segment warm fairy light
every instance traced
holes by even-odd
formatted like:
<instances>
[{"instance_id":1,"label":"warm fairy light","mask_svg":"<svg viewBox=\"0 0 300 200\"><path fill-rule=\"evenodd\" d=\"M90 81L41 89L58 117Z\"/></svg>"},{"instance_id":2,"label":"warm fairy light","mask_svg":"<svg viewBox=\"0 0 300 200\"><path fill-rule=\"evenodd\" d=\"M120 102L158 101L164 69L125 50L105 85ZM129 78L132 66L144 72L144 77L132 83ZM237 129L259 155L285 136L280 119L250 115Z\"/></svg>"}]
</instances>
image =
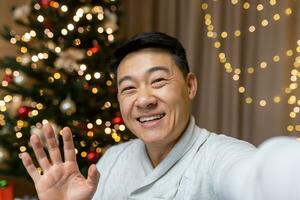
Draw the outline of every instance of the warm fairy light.
<instances>
[{"instance_id":1,"label":"warm fairy light","mask_svg":"<svg viewBox=\"0 0 300 200\"><path fill-rule=\"evenodd\" d=\"M85 71L87 68L88 67L84 64L81 64L80 66L80 70Z\"/></svg>"},{"instance_id":2,"label":"warm fairy light","mask_svg":"<svg viewBox=\"0 0 300 200\"><path fill-rule=\"evenodd\" d=\"M76 16L81 17L83 16L84 12L85 11L81 8L79 8L76 12Z\"/></svg>"},{"instance_id":3,"label":"warm fairy light","mask_svg":"<svg viewBox=\"0 0 300 200\"><path fill-rule=\"evenodd\" d=\"M34 6L34 9L39 10L40 10L41 7L40 6L37 2Z\"/></svg>"},{"instance_id":4,"label":"warm fairy light","mask_svg":"<svg viewBox=\"0 0 300 200\"><path fill-rule=\"evenodd\" d=\"M126 129L125 126L126 125L121 124L119 127L120 132L121 131L124 131Z\"/></svg>"},{"instance_id":5,"label":"warm fairy light","mask_svg":"<svg viewBox=\"0 0 300 200\"><path fill-rule=\"evenodd\" d=\"M288 100L288 104L295 104L297 100L296 96L292 95L293 96L290 96Z\"/></svg>"},{"instance_id":6,"label":"warm fairy light","mask_svg":"<svg viewBox=\"0 0 300 200\"><path fill-rule=\"evenodd\" d=\"M243 5L244 10L245 9L249 9L250 8L250 4L247 2L246 1Z\"/></svg>"},{"instance_id":7,"label":"warm fairy light","mask_svg":"<svg viewBox=\"0 0 300 200\"><path fill-rule=\"evenodd\" d=\"M101 119L97 119L96 122L97 125L101 125L102 124L102 120Z\"/></svg>"},{"instance_id":8,"label":"warm fairy light","mask_svg":"<svg viewBox=\"0 0 300 200\"><path fill-rule=\"evenodd\" d=\"M100 21L104 19L104 15L101 13L97 15L98 20L100 20Z\"/></svg>"},{"instance_id":9,"label":"warm fairy light","mask_svg":"<svg viewBox=\"0 0 300 200\"><path fill-rule=\"evenodd\" d=\"M262 19L261 25L263 26L267 26L269 22L267 21L269 20L264 19L263 21Z\"/></svg>"},{"instance_id":10,"label":"warm fairy light","mask_svg":"<svg viewBox=\"0 0 300 200\"><path fill-rule=\"evenodd\" d=\"M108 127L104 129L105 134L110 134L112 132L111 128Z\"/></svg>"},{"instance_id":11,"label":"warm fairy light","mask_svg":"<svg viewBox=\"0 0 300 200\"><path fill-rule=\"evenodd\" d=\"M259 105L263 107L267 105L267 104L266 100L261 100L259 103Z\"/></svg>"},{"instance_id":12,"label":"warm fairy light","mask_svg":"<svg viewBox=\"0 0 300 200\"><path fill-rule=\"evenodd\" d=\"M37 62L39 60L38 56L34 55L33 55L31 59L33 62Z\"/></svg>"},{"instance_id":13,"label":"warm fairy light","mask_svg":"<svg viewBox=\"0 0 300 200\"><path fill-rule=\"evenodd\" d=\"M76 15L73 17L73 19L75 22L79 22L80 18Z\"/></svg>"},{"instance_id":14,"label":"warm fairy light","mask_svg":"<svg viewBox=\"0 0 300 200\"><path fill-rule=\"evenodd\" d=\"M221 35L222 38L227 38L228 34L227 32L222 32Z\"/></svg>"},{"instance_id":15,"label":"warm fairy light","mask_svg":"<svg viewBox=\"0 0 300 200\"><path fill-rule=\"evenodd\" d=\"M57 8L59 7L59 3L55 1L50 1L50 4L49 2L50 7Z\"/></svg>"},{"instance_id":16,"label":"warm fairy light","mask_svg":"<svg viewBox=\"0 0 300 200\"><path fill-rule=\"evenodd\" d=\"M21 151L19 152L24 152L28 149L24 146L20 146L19 150Z\"/></svg>"},{"instance_id":17,"label":"warm fairy light","mask_svg":"<svg viewBox=\"0 0 300 200\"><path fill-rule=\"evenodd\" d=\"M91 80L92 76L90 74L86 74L85 77L85 78L87 81Z\"/></svg>"},{"instance_id":18,"label":"warm fairy light","mask_svg":"<svg viewBox=\"0 0 300 200\"><path fill-rule=\"evenodd\" d=\"M61 9L63 12L67 12L68 11L68 7L65 5L63 5L62 4Z\"/></svg>"},{"instance_id":19,"label":"warm fairy light","mask_svg":"<svg viewBox=\"0 0 300 200\"><path fill-rule=\"evenodd\" d=\"M290 112L290 118L295 118L296 117L296 113L294 112Z\"/></svg>"},{"instance_id":20,"label":"warm fairy light","mask_svg":"<svg viewBox=\"0 0 300 200\"><path fill-rule=\"evenodd\" d=\"M100 79L101 77L101 73L97 72L94 73L94 78L96 79Z\"/></svg>"},{"instance_id":21,"label":"warm fairy light","mask_svg":"<svg viewBox=\"0 0 300 200\"><path fill-rule=\"evenodd\" d=\"M105 124L106 127L110 127L111 126L111 122L110 121L106 121Z\"/></svg>"},{"instance_id":22,"label":"warm fairy light","mask_svg":"<svg viewBox=\"0 0 300 200\"><path fill-rule=\"evenodd\" d=\"M88 137L93 137L94 136L94 132L90 131L88 131L87 134Z\"/></svg>"},{"instance_id":23,"label":"warm fairy light","mask_svg":"<svg viewBox=\"0 0 300 200\"><path fill-rule=\"evenodd\" d=\"M275 62L279 62L280 61L280 57L277 55L276 54L273 58L274 63Z\"/></svg>"},{"instance_id":24,"label":"warm fairy light","mask_svg":"<svg viewBox=\"0 0 300 200\"><path fill-rule=\"evenodd\" d=\"M269 1L270 5L274 6L277 2L276 1L276 0L271 0Z\"/></svg>"},{"instance_id":25,"label":"warm fairy light","mask_svg":"<svg viewBox=\"0 0 300 200\"><path fill-rule=\"evenodd\" d=\"M11 95L7 95L3 98L4 102L8 103L12 101L13 97Z\"/></svg>"},{"instance_id":26,"label":"warm fairy light","mask_svg":"<svg viewBox=\"0 0 300 200\"><path fill-rule=\"evenodd\" d=\"M55 47L54 51L57 53L60 53L61 52L61 48L59 47Z\"/></svg>"},{"instance_id":27,"label":"warm fairy light","mask_svg":"<svg viewBox=\"0 0 300 200\"><path fill-rule=\"evenodd\" d=\"M107 86L112 86L112 81L111 80L107 80L106 83Z\"/></svg>"},{"instance_id":28,"label":"warm fairy light","mask_svg":"<svg viewBox=\"0 0 300 200\"><path fill-rule=\"evenodd\" d=\"M87 126L88 129L92 129L93 128L93 124L92 123L88 123Z\"/></svg>"},{"instance_id":29,"label":"warm fairy light","mask_svg":"<svg viewBox=\"0 0 300 200\"><path fill-rule=\"evenodd\" d=\"M44 17L41 15L40 14L37 18L38 21L40 22L44 22Z\"/></svg>"},{"instance_id":30,"label":"warm fairy light","mask_svg":"<svg viewBox=\"0 0 300 200\"><path fill-rule=\"evenodd\" d=\"M20 48L21 53L25 53L23 54L27 53L28 49L27 48L23 46L23 47Z\"/></svg>"},{"instance_id":31,"label":"warm fairy light","mask_svg":"<svg viewBox=\"0 0 300 200\"><path fill-rule=\"evenodd\" d=\"M69 31L73 31L74 29L74 25L73 24L69 24L68 23L67 28Z\"/></svg>"},{"instance_id":32,"label":"warm fairy light","mask_svg":"<svg viewBox=\"0 0 300 200\"><path fill-rule=\"evenodd\" d=\"M287 15L291 15L292 13L292 9L291 8L287 8L285 11L286 16Z\"/></svg>"},{"instance_id":33,"label":"warm fairy light","mask_svg":"<svg viewBox=\"0 0 300 200\"><path fill-rule=\"evenodd\" d=\"M220 48L221 47L221 43L218 41L217 40L214 44L215 49L216 48Z\"/></svg>"},{"instance_id":34,"label":"warm fairy light","mask_svg":"<svg viewBox=\"0 0 300 200\"><path fill-rule=\"evenodd\" d=\"M253 74L255 70L254 69L253 67L249 67L248 69L247 67L247 71L249 74Z\"/></svg>"},{"instance_id":35,"label":"warm fairy light","mask_svg":"<svg viewBox=\"0 0 300 200\"><path fill-rule=\"evenodd\" d=\"M108 34L108 38L109 42L113 42L114 40L114 36L110 34L109 36Z\"/></svg>"},{"instance_id":36,"label":"warm fairy light","mask_svg":"<svg viewBox=\"0 0 300 200\"><path fill-rule=\"evenodd\" d=\"M201 6L202 11L203 10L207 10L208 8L208 4L206 3L202 3Z\"/></svg>"},{"instance_id":37,"label":"warm fairy light","mask_svg":"<svg viewBox=\"0 0 300 200\"><path fill-rule=\"evenodd\" d=\"M252 25L252 26L249 27L249 31L252 32L253 32L257 29L254 28L256 27Z\"/></svg>"},{"instance_id":38,"label":"warm fairy light","mask_svg":"<svg viewBox=\"0 0 300 200\"><path fill-rule=\"evenodd\" d=\"M88 154L84 151L82 152L81 152L80 156L81 154L81 157L85 158L87 155Z\"/></svg>"},{"instance_id":39,"label":"warm fairy light","mask_svg":"<svg viewBox=\"0 0 300 200\"><path fill-rule=\"evenodd\" d=\"M257 8L258 11L262 11L264 8L264 7L262 4L258 4L256 8Z\"/></svg>"},{"instance_id":40,"label":"warm fairy light","mask_svg":"<svg viewBox=\"0 0 300 200\"><path fill-rule=\"evenodd\" d=\"M88 13L86 16L86 19L90 21L90 19L91 21L93 17L92 14Z\"/></svg>"},{"instance_id":41,"label":"warm fairy light","mask_svg":"<svg viewBox=\"0 0 300 200\"><path fill-rule=\"evenodd\" d=\"M297 105L296 107L293 108L293 110L295 113L299 113L300 109Z\"/></svg>"},{"instance_id":42,"label":"warm fairy light","mask_svg":"<svg viewBox=\"0 0 300 200\"><path fill-rule=\"evenodd\" d=\"M235 5L238 3L238 0L231 0L231 2L234 6Z\"/></svg>"},{"instance_id":43,"label":"warm fairy light","mask_svg":"<svg viewBox=\"0 0 300 200\"><path fill-rule=\"evenodd\" d=\"M250 97L247 97L245 100L245 101L247 104L251 104L253 101L254 100Z\"/></svg>"},{"instance_id":44,"label":"warm fairy light","mask_svg":"<svg viewBox=\"0 0 300 200\"><path fill-rule=\"evenodd\" d=\"M95 86L93 89L92 87L92 92L93 94L97 94L98 92L98 90Z\"/></svg>"},{"instance_id":45,"label":"warm fairy light","mask_svg":"<svg viewBox=\"0 0 300 200\"><path fill-rule=\"evenodd\" d=\"M281 99L279 96L275 96L273 99L274 102L276 103L280 103Z\"/></svg>"},{"instance_id":46,"label":"warm fairy light","mask_svg":"<svg viewBox=\"0 0 300 200\"><path fill-rule=\"evenodd\" d=\"M240 30L236 30L234 33L235 36L238 37L241 35L241 31Z\"/></svg>"},{"instance_id":47,"label":"warm fairy light","mask_svg":"<svg viewBox=\"0 0 300 200\"><path fill-rule=\"evenodd\" d=\"M267 63L265 62L261 62L260 65L261 68L263 69L267 67Z\"/></svg>"},{"instance_id":48,"label":"warm fairy light","mask_svg":"<svg viewBox=\"0 0 300 200\"><path fill-rule=\"evenodd\" d=\"M96 150L96 151L99 155L102 151L102 148L101 147L97 147Z\"/></svg>"},{"instance_id":49,"label":"warm fairy light","mask_svg":"<svg viewBox=\"0 0 300 200\"><path fill-rule=\"evenodd\" d=\"M36 107L38 110L42 110L43 108L43 104L39 103L36 105Z\"/></svg>"},{"instance_id":50,"label":"warm fairy light","mask_svg":"<svg viewBox=\"0 0 300 200\"><path fill-rule=\"evenodd\" d=\"M233 74L233 79L234 81L238 81L240 77L238 76L240 75L235 74L234 76Z\"/></svg>"},{"instance_id":51,"label":"warm fairy light","mask_svg":"<svg viewBox=\"0 0 300 200\"><path fill-rule=\"evenodd\" d=\"M15 38L11 38L10 41L11 44L16 44L17 40Z\"/></svg>"},{"instance_id":52,"label":"warm fairy light","mask_svg":"<svg viewBox=\"0 0 300 200\"><path fill-rule=\"evenodd\" d=\"M104 103L104 107L106 108L110 108L111 107L111 103L108 101Z\"/></svg>"},{"instance_id":53,"label":"warm fairy light","mask_svg":"<svg viewBox=\"0 0 300 200\"><path fill-rule=\"evenodd\" d=\"M96 30L100 33L103 33L104 32L104 28L102 27L100 27Z\"/></svg>"},{"instance_id":54,"label":"warm fairy light","mask_svg":"<svg viewBox=\"0 0 300 200\"><path fill-rule=\"evenodd\" d=\"M240 93L244 93L245 91L245 87L239 87L239 90L238 90Z\"/></svg>"},{"instance_id":55,"label":"warm fairy light","mask_svg":"<svg viewBox=\"0 0 300 200\"><path fill-rule=\"evenodd\" d=\"M274 21L278 21L280 18L280 14L277 13L273 15L273 17Z\"/></svg>"},{"instance_id":56,"label":"warm fairy light","mask_svg":"<svg viewBox=\"0 0 300 200\"><path fill-rule=\"evenodd\" d=\"M67 35L68 34L68 30L64 28L61 30L61 34L63 35Z\"/></svg>"},{"instance_id":57,"label":"warm fairy light","mask_svg":"<svg viewBox=\"0 0 300 200\"><path fill-rule=\"evenodd\" d=\"M294 130L294 126L290 125L287 126L287 131L290 132L292 132Z\"/></svg>"},{"instance_id":58,"label":"warm fairy light","mask_svg":"<svg viewBox=\"0 0 300 200\"><path fill-rule=\"evenodd\" d=\"M54 73L53 77L56 79L60 79L61 77L60 73L56 72L57 73Z\"/></svg>"}]
</instances>

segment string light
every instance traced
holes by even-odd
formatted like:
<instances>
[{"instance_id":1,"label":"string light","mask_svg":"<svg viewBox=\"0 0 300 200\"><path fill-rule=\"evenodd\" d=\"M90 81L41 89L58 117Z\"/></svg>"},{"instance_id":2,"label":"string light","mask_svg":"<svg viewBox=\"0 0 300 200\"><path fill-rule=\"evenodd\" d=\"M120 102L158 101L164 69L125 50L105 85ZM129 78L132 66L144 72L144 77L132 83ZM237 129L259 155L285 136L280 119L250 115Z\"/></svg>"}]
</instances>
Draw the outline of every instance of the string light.
<instances>
[{"instance_id":1,"label":"string light","mask_svg":"<svg viewBox=\"0 0 300 200\"><path fill-rule=\"evenodd\" d=\"M213 41L213 48L221 50L223 40L228 39L229 35L227 31L214 32L214 26L212 16L208 11L209 6L208 3L202 3L201 9L205 11L204 22L207 28L207 37ZM293 68L295 68L291 70L290 82L288 86L284 89L285 94L290 94L288 104L293 105L297 104L300 105L300 100L297 100L296 96L291 94L294 91L298 88L298 84L296 82L300 76L300 72L296 68L300 67L300 56L296 56L293 64ZM224 68L227 73L235 72L232 76L232 80L237 82L240 78L241 71L236 71L236 67L233 67L226 56L224 51L218 53L219 62L224 65ZM278 21L284 16L289 16L293 14L293 9L289 7L283 10L284 15L281 16L280 12L275 12L272 17L274 21ZM298 38L297 45L295 53L292 49L285 50L285 55L288 57L292 57L296 52L300 54L300 41ZM290 118L295 118L299 110L299 107L293 107L290 113ZM277 63L280 62L282 55L277 54L270 58L272 58L271 62ZM260 69L264 69L268 67L268 62L270 65L270 61L263 61L258 64ZM262 19L260 23L261 27L267 27L271 22L267 19ZM244 10L249 10L252 4L246 1L241 3ZM238 92L241 94L246 95L246 87L241 85L238 89ZM265 8L263 4L257 4L255 7L258 12L262 12ZM281 97L277 95L272 98L273 102L277 104L281 102ZM252 67L245 68L248 74L254 74L256 68ZM253 33L256 31L257 27L251 24L248 29L249 33ZM262 107L266 107L268 101L264 99L259 101L259 105ZM245 104L252 104L253 98L249 96L245 98ZM234 37L240 37L242 33L238 28L233 33ZM277 4L277 0L270 0L269 3L271 7ZM236 5L240 2L237 0L232 0L231 3L232 5ZM218 40L219 36L222 40ZM300 131L300 123L299 125L299 133ZM291 130L291 128L288 129Z\"/></svg>"}]
</instances>

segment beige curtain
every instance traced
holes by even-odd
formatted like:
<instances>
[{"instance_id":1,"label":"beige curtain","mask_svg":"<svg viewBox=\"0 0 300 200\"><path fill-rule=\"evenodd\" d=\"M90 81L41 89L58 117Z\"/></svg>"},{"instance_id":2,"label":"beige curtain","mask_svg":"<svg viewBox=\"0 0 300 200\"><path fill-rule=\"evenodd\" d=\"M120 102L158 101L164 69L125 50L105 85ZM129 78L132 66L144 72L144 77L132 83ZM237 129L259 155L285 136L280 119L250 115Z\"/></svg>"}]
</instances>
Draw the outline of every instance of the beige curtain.
<instances>
[{"instance_id":1,"label":"beige curtain","mask_svg":"<svg viewBox=\"0 0 300 200\"><path fill-rule=\"evenodd\" d=\"M257 145L266 139L273 136L290 134L299 135L299 108L297 102L299 95L299 89L295 88L300 74L296 71L299 64L295 63L295 59L299 59L300 31L300 2L295 0L279 1L272 0L268 1L243 1L233 0L229 1L213 0L208 1L192 0L166 0L162 1L154 0L141 1L137 0L123 0L123 14L121 30L121 35L126 38L139 32L150 31L161 31L177 37L181 40L187 51L191 69L198 77L199 88L198 95L194 102L193 112L199 125L212 131L229 135L249 141ZM290 132L286 131L289 124ZM297 74L292 78L291 73ZM288 89L291 83L295 83Z\"/></svg>"}]
</instances>

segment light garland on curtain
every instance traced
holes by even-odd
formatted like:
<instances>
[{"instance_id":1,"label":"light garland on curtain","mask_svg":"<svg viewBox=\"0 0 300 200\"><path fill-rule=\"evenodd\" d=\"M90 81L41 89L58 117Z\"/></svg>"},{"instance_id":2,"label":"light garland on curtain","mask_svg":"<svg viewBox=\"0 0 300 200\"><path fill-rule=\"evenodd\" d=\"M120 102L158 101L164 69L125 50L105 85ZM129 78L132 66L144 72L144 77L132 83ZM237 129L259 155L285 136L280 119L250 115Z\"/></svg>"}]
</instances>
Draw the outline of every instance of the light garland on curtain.
<instances>
[{"instance_id":1,"label":"light garland on curtain","mask_svg":"<svg viewBox=\"0 0 300 200\"><path fill-rule=\"evenodd\" d=\"M283 97L287 95L288 97L287 103L292 107L288 117L292 120L298 116L300 112L300 98L296 96L295 91L298 87L297 81L300 76L300 70L298 69L300 66L300 37L296 42L296 48L283 51L282 55L278 54L273 55L271 61L260 61L256 67L251 66L249 67L236 67L231 63L226 55L226 52L222 52L220 49L222 46L222 40L232 37L239 38L243 33L241 30L237 29L230 33L225 31L215 32L212 14L208 12L209 5L206 1L201 4L201 9L205 12L204 21L207 28L207 37L212 41L213 47L217 50L219 62L224 66L224 70L229 74L232 75L232 80L236 82L240 81L240 75L244 69L250 76L261 70L264 70L273 63L278 63L285 56L289 58L295 55L293 66L290 72L290 81L284 91L280 94L269 98L255 99L249 95L247 95L247 88L239 82L238 92L243 95L244 100L243 102L247 104L253 104L255 101L260 107L264 108L273 101L273 103L277 104L281 102ZM284 17L289 18L293 13L293 9L290 7L286 7L282 13L276 12L268 19L262 19L258 25L250 25L248 28L248 33L254 33L259 26L263 28L275 24ZM231 0L231 4L234 6L240 3L245 11L250 9L250 7L255 7L257 12L262 12L266 6L276 6L277 2L276 0L268 0L264 6L262 3L256 4L247 1L243 2L238 0ZM300 132L300 124L293 125L289 124L286 131L291 132L295 131ZM217 2L217 0L213 0L211 3Z\"/></svg>"}]
</instances>

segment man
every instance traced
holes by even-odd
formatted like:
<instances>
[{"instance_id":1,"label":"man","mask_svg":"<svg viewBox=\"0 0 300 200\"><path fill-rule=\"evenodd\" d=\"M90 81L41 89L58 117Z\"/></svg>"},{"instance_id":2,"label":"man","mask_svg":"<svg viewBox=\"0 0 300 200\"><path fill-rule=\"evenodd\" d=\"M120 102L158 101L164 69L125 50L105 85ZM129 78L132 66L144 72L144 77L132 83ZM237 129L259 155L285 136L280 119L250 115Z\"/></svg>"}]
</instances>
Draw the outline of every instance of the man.
<instances>
[{"instance_id":1,"label":"man","mask_svg":"<svg viewBox=\"0 0 300 200\"><path fill-rule=\"evenodd\" d=\"M110 148L96 165L101 174L99 185L99 173L94 165L90 166L87 179L82 176L78 169L70 128L63 128L63 134L65 161L62 160L52 129L48 124L44 128L51 162L47 157L37 136L33 135L31 139L32 146L44 174L40 175L33 164L29 155L25 153L21 156L23 163L34 182L40 200L54 199L83 200L92 199L110 200L133 199L146 200L165 199L190 200L194 199L213 200L238 200L245 199L250 200L287 199L292 200L300 199L300 174L298 170L300 166L300 145L295 139L281 138L273 139L267 142L258 149L248 143L229 137L212 133L195 125L195 119L190 115L191 101L196 94L197 86L196 77L189 70L184 49L177 39L162 33L142 33L130 39L116 50L113 66L116 73L118 92L118 98L122 115L126 126L139 138Z\"/></svg>"}]
</instances>

